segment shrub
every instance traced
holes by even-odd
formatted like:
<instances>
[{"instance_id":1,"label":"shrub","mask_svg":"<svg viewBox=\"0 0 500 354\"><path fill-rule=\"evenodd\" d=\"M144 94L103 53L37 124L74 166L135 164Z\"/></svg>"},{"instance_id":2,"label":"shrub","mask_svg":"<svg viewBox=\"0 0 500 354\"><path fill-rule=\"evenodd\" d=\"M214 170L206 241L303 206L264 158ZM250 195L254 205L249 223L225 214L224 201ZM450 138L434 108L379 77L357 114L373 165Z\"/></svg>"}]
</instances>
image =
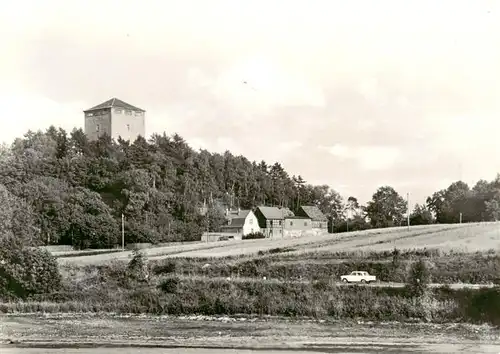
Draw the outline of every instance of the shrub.
<instances>
[{"instance_id":1,"label":"shrub","mask_svg":"<svg viewBox=\"0 0 500 354\"><path fill-rule=\"evenodd\" d=\"M473 293L466 308L467 317L474 322L482 323L486 322L500 327L500 287L496 287L489 289L482 289Z\"/></svg>"},{"instance_id":2,"label":"shrub","mask_svg":"<svg viewBox=\"0 0 500 354\"><path fill-rule=\"evenodd\" d=\"M35 295L47 294L61 290L62 279L56 259L47 251L36 248L32 248L24 247L19 243L14 240L9 238L0 241L0 296L7 297L13 297L25 299Z\"/></svg>"},{"instance_id":3,"label":"shrub","mask_svg":"<svg viewBox=\"0 0 500 354\"><path fill-rule=\"evenodd\" d=\"M250 233L246 235L243 235L242 238L243 240L260 239L264 239L265 237L265 235L263 233L259 232L253 232L255 233Z\"/></svg>"},{"instance_id":4,"label":"shrub","mask_svg":"<svg viewBox=\"0 0 500 354\"><path fill-rule=\"evenodd\" d=\"M164 292L168 294L173 294L177 293L177 290L179 282L179 278L175 277L172 277L165 279L159 284L158 288Z\"/></svg>"},{"instance_id":5,"label":"shrub","mask_svg":"<svg viewBox=\"0 0 500 354\"><path fill-rule=\"evenodd\" d=\"M133 250L133 256L132 260L128 263L128 271L131 278L141 281L147 280L149 276L147 266L147 260L143 253L138 250Z\"/></svg>"},{"instance_id":6,"label":"shrub","mask_svg":"<svg viewBox=\"0 0 500 354\"><path fill-rule=\"evenodd\" d=\"M177 263L175 260L167 259L166 261L161 264L154 265L153 272L155 275L164 274L174 273L176 271Z\"/></svg>"},{"instance_id":7,"label":"shrub","mask_svg":"<svg viewBox=\"0 0 500 354\"><path fill-rule=\"evenodd\" d=\"M269 254L275 254L280 253L291 252L295 250L296 249L285 247L279 247L277 248L273 248L268 250Z\"/></svg>"},{"instance_id":8,"label":"shrub","mask_svg":"<svg viewBox=\"0 0 500 354\"><path fill-rule=\"evenodd\" d=\"M430 271L428 266L426 262L421 258L416 262L411 265L408 274L406 286L410 296L415 297L420 297L424 295L427 291L430 283Z\"/></svg>"},{"instance_id":9,"label":"shrub","mask_svg":"<svg viewBox=\"0 0 500 354\"><path fill-rule=\"evenodd\" d=\"M400 267L401 263L401 253L399 249L395 248L394 249L392 253L392 266L394 270L398 269Z\"/></svg>"}]
</instances>

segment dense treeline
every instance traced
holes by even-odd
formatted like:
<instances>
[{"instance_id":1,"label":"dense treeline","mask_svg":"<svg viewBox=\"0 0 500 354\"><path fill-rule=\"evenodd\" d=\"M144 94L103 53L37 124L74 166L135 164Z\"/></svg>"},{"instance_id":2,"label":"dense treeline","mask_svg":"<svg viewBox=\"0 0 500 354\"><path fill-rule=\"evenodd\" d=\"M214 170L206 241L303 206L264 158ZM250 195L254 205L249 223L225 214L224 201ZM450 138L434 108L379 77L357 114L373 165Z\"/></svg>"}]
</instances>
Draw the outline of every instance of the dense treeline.
<instances>
[{"instance_id":1,"label":"dense treeline","mask_svg":"<svg viewBox=\"0 0 500 354\"><path fill-rule=\"evenodd\" d=\"M106 136L95 142L89 142L82 130L75 130L68 134L63 130L51 127L45 132L29 132L9 146L1 147L0 156L0 235L11 234L31 244L64 244L82 248L112 247L121 241L121 216L124 215L125 242L163 242L199 239L204 230L215 231L223 222L222 210L213 206L225 204L248 209L262 204L284 206L296 210L302 204L315 204L329 217L329 231L341 231L400 225L405 223L406 204L404 199L390 186L380 187L366 206L359 205L355 196L344 202L335 190L326 185L315 186L307 183L301 176L290 176L279 163L253 162L242 156L236 156L227 151L223 154L195 151L178 135L154 135L147 141L141 137L132 143L122 140L114 141ZM481 181L472 189L462 182L458 182L430 197L426 206L417 206L411 217L411 224L458 222L461 213L464 222L498 219L500 212L500 176L492 183ZM202 205L208 205L208 213L203 213Z\"/></svg>"}]
</instances>

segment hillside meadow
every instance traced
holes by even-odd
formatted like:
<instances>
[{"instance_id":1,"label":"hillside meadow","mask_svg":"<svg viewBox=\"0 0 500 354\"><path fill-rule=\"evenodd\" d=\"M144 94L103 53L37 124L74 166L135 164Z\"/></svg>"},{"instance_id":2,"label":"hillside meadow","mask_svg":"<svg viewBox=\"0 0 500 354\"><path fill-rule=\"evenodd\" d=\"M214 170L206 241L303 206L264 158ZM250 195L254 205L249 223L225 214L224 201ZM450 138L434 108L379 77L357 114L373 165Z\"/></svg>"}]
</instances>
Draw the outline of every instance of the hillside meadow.
<instances>
[{"instance_id":1,"label":"hillside meadow","mask_svg":"<svg viewBox=\"0 0 500 354\"><path fill-rule=\"evenodd\" d=\"M178 245L171 245L146 249L141 252L152 260L174 257L194 257L198 258L217 257L228 257L252 255L278 248L287 249L293 254L315 252L360 251L387 251L395 248L402 249L413 249L434 248L446 251L474 252L479 251L500 250L500 222L430 225L411 226L409 230L405 227L398 227L382 229L373 229L361 231L286 239L263 239L238 241L200 242ZM59 258L60 264L77 264L81 265L104 264L112 260L130 260L132 256L132 251L81 256Z\"/></svg>"},{"instance_id":2,"label":"hillside meadow","mask_svg":"<svg viewBox=\"0 0 500 354\"><path fill-rule=\"evenodd\" d=\"M9 313L39 312L164 314L175 315L183 314L302 317L388 321L466 322L500 324L500 287L469 289L453 286L458 283L500 285L500 255L497 245L491 235L498 231L498 223L477 224L418 226L410 228L396 228L292 239L235 241L230 242L194 243L147 248L142 250L96 254L56 258L62 280L55 286L45 287L43 292L19 298L6 298L0 305L0 312ZM341 275L357 269L368 271L376 276L380 282L377 287L352 285L341 286L336 283ZM472 252L465 247L461 250L443 247L429 248L430 239L467 242L475 237L490 240L480 251ZM437 284L431 287L415 286L415 278L424 276L425 282ZM415 264L423 264L424 268L422 275L414 275ZM393 288L388 283L406 283L405 287ZM405 249L393 246L404 243L415 247ZM381 245L387 245L387 249L376 249Z\"/></svg>"}]
</instances>

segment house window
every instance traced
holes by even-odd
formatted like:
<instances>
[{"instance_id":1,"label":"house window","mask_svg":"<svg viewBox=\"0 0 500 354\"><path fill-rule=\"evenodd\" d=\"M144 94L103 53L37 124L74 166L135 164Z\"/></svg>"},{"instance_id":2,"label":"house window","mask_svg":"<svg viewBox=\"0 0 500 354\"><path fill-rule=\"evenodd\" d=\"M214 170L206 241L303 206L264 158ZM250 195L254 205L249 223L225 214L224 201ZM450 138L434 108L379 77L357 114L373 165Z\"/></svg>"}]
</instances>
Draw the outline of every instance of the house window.
<instances>
[{"instance_id":1,"label":"house window","mask_svg":"<svg viewBox=\"0 0 500 354\"><path fill-rule=\"evenodd\" d=\"M99 132L100 130L100 124L96 124L96 132Z\"/></svg>"},{"instance_id":2,"label":"house window","mask_svg":"<svg viewBox=\"0 0 500 354\"><path fill-rule=\"evenodd\" d=\"M129 110L127 110L125 111L126 115L130 115L133 113Z\"/></svg>"},{"instance_id":3,"label":"house window","mask_svg":"<svg viewBox=\"0 0 500 354\"><path fill-rule=\"evenodd\" d=\"M88 118L89 117L92 117L94 114L91 112L87 113Z\"/></svg>"},{"instance_id":4,"label":"house window","mask_svg":"<svg viewBox=\"0 0 500 354\"><path fill-rule=\"evenodd\" d=\"M128 123L126 126L128 131L130 131L130 126Z\"/></svg>"},{"instance_id":5,"label":"house window","mask_svg":"<svg viewBox=\"0 0 500 354\"><path fill-rule=\"evenodd\" d=\"M278 222L279 227L280 226L282 225L282 221L280 219Z\"/></svg>"},{"instance_id":6,"label":"house window","mask_svg":"<svg viewBox=\"0 0 500 354\"><path fill-rule=\"evenodd\" d=\"M290 221L290 226L293 226L293 221Z\"/></svg>"},{"instance_id":7,"label":"house window","mask_svg":"<svg viewBox=\"0 0 500 354\"><path fill-rule=\"evenodd\" d=\"M253 219L250 219L249 222L250 225L254 224L253 223Z\"/></svg>"},{"instance_id":8,"label":"house window","mask_svg":"<svg viewBox=\"0 0 500 354\"><path fill-rule=\"evenodd\" d=\"M307 226L308 224L306 220L304 223L304 226Z\"/></svg>"},{"instance_id":9,"label":"house window","mask_svg":"<svg viewBox=\"0 0 500 354\"><path fill-rule=\"evenodd\" d=\"M142 112L134 111L136 112L134 112L136 116L141 116L142 114Z\"/></svg>"},{"instance_id":10,"label":"house window","mask_svg":"<svg viewBox=\"0 0 500 354\"><path fill-rule=\"evenodd\" d=\"M122 113L122 109L115 109L115 113L120 114Z\"/></svg>"}]
</instances>

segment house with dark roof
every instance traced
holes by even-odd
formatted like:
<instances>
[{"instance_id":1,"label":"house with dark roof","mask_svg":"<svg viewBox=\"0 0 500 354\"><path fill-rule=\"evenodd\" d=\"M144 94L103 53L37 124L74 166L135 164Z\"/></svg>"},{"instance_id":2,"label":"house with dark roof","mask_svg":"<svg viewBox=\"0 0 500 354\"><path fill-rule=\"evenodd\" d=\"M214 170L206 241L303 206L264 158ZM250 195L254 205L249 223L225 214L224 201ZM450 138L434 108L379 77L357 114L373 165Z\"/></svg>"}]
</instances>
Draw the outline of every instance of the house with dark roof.
<instances>
[{"instance_id":1,"label":"house with dark roof","mask_svg":"<svg viewBox=\"0 0 500 354\"><path fill-rule=\"evenodd\" d=\"M322 232L328 232L328 219L321 211L317 206L301 206L297 212L297 215L300 216L310 218L312 222L312 227L313 231Z\"/></svg>"},{"instance_id":2,"label":"house with dark roof","mask_svg":"<svg viewBox=\"0 0 500 354\"><path fill-rule=\"evenodd\" d=\"M84 111L84 130L89 140L96 140L105 133L115 140L119 137L132 143L140 136L145 137L145 110L134 106L123 101L117 98L113 98Z\"/></svg>"},{"instance_id":3,"label":"house with dark roof","mask_svg":"<svg viewBox=\"0 0 500 354\"><path fill-rule=\"evenodd\" d=\"M257 232L261 232L259 225L258 220L252 210L242 210L238 208L237 210L226 210L226 215L227 225L221 226L221 232L224 233L232 234L235 239L242 239L242 236L252 233Z\"/></svg>"},{"instance_id":4,"label":"house with dark roof","mask_svg":"<svg viewBox=\"0 0 500 354\"><path fill-rule=\"evenodd\" d=\"M270 207L264 206L260 206L256 208L255 213L257 219L262 233L269 238L280 238L284 237L285 221L285 217L293 217L294 213L290 209L286 208Z\"/></svg>"}]
</instances>

